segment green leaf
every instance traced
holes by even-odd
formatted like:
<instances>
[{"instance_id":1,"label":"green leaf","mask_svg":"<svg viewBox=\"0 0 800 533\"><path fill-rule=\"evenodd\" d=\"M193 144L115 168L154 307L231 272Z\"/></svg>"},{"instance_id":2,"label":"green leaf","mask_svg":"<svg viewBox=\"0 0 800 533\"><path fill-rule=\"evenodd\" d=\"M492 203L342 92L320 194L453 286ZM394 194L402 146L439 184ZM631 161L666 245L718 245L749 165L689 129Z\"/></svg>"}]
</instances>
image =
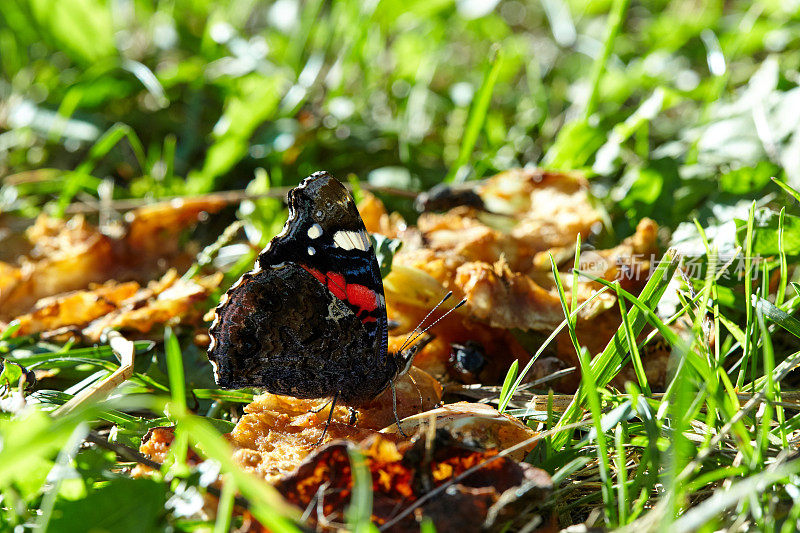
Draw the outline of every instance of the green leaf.
<instances>
[{"instance_id":1,"label":"green leaf","mask_svg":"<svg viewBox=\"0 0 800 533\"><path fill-rule=\"evenodd\" d=\"M60 498L56 501L49 524L48 530L63 533L82 533L86 531L124 533L145 533L159 529L159 518L162 513L166 497L166 488L163 483L147 478L134 479L125 477L120 477L100 484L83 499L75 500Z\"/></svg>"},{"instance_id":2,"label":"green leaf","mask_svg":"<svg viewBox=\"0 0 800 533\"><path fill-rule=\"evenodd\" d=\"M605 132L599 128L590 126L588 120L582 119L567 124L560 130L554 143L547 152L543 161L543 167L562 170L570 170L586 166L589 160L605 142Z\"/></svg>"},{"instance_id":3,"label":"green leaf","mask_svg":"<svg viewBox=\"0 0 800 533\"><path fill-rule=\"evenodd\" d=\"M738 195L742 195L757 192L763 188L769 183L771 178L779 172L779 168L775 165L767 161L761 161L755 167L748 166L729 171L721 176L719 186L721 191Z\"/></svg>"},{"instance_id":4,"label":"green leaf","mask_svg":"<svg viewBox=\"0 0 800 533\"><path fill-rule=\"evenodd\" d=\"M100 0L29 0L30 9L37 25L47 40L51 41L75 61L87 65L103 59L115 56L117 52L114 42L115 26L107 3Z\"/></svg>"},{"instance_id":5,"label":"green leaf","mask_svg":"<svg viewBox=\"0 0 800 533\"><path fill-rule=\"evenodd\" d=\"M402 245L402 241L386 237L380 234L371 234L370 237L380 269L381 277L385 278L390 273L394 255L398 252Z\"/></svg>"},{"instance_id":6,"label":"green leaf","mask_svg":"<svg viewBox=\"0 0 800 533\"><path fill-rule=\"evenodd\" d=\"M2 368L2 372L0 372L0 386L6 385L13 388L19 381L23 372L21 365L6 361L0 359L0 368Z\"/></svg>"},{"instance_id":7,"label":"green leaf","mask_svg":"<svg viewBox=\"0 0 800 533\"><path fill-rule=\"evenodd\" d=\"M632 224L644 217L652 217L662 224L671 224L673 217L673 211L675 204L674 195L680 181L678 163L673 159L667 158L653 160L648 162L647 166L634 168L627 173L622 180L624 193L618 205L626 212L626 218Z\"/></svg>"},{"instance_id":8,"label":"green leaf","mask_svg":"<svg viewBox=\"0 0 800 533\"><path fill-rule=\"evenodd\" d=\"M256 243L263 247L279 232L286 219L286 212L280 199L267 197L255 199L247 199L242 202L236 216L245 222L246 232L250 241ZM255 175L246 188L246 192L251 195L263 195L269 192L272 185L269 174L262 168L255 170Z\"/></svg>"},{"instance_id":9,"label":"green leaf","mask_svg":"<svg viewBox=\"0 0 800 533\"><path fill-rule=\"evenodd\" d=\"M233 89L226 100L224 113L219 119L215 128L215 142L209 147L202 169L191 173L187 180L187 191L196 194L209 192L215 189L218 178L233 168L247 153L251 136L262 123L274 116L281 98L287 86L287 79L283 71L276 70L268 75L252 73L236 79Z\"/></svg>"}]
</instances>

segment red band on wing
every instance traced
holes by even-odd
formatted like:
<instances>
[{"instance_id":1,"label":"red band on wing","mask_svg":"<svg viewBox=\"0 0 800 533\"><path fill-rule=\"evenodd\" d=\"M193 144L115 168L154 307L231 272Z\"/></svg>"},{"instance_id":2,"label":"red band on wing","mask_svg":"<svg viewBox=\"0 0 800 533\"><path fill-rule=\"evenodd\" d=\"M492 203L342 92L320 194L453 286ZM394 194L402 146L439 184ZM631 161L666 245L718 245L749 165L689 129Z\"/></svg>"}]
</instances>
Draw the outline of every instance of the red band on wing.
<instances>
[{"instance_id":1,"label":"red band on wing","mask_svg":"<svg viewBox=\"0 0 800 533\"><path fill-rule=\"evenodd\" d=\"M339 300L347 301L346 285L347 285L342 275L334 272L328 272L326 275L328 288Z\"/></svg>"},{"instance_id":2,"label":"red band on wing","mask_svg":"<svg viewBox=\"0 0 800 533\"><path fill-rule=\"evenodd\" d=\"M377 300L375 292L362 285L356 284L350 284L346 286L347 300L362 309L371 312L375 310L377 306Z\"/></svg>"},{"instance_id":3,"label":"red band on wing","mask_svg":"<svg viewBox=\"0 0 800 533\"><path fill-rule=\"evenodd\" d=\"M358 284L347 284L342 274L334 272L330 272L323 274L318 270L302 265L301 266L319 281L328 287L332 294L341 300L351 304L359 309L358 315L365 311L365 315L362 319L363 323L375 322L378 319L368 314L378 308L378 296L374 291L365 286Z\"/></svg>"}]
</instances>

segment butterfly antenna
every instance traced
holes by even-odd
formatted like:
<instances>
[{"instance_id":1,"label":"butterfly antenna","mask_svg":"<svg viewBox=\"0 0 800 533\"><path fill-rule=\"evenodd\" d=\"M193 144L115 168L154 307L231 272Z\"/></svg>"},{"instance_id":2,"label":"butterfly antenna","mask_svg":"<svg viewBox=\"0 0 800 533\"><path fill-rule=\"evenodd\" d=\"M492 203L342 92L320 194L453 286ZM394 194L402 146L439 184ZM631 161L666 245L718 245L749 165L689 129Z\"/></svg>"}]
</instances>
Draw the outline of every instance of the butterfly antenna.
<instances>
[{"instance_id":1,"label":"butterfly antenna","mask_svg":"<svg viewBox=\"0 0 800 533\"><path fill-rule=\"evenodd\" d=\"M419 331L422 325L438 308L452 296L453 292L449 291L426 315L420 322L415 329L410 332L406 339L403 343L399 351L402 351L408 344L410 339L415 333Z\"/></svg>"},{"instance_id":2,"label":"butterfly antenna","mask_svg":"<svg viewBox=\"0 0 800 533\"><path fill-rule=\"evenodd\" d=\"M465 297L456 305L450 309L446 312L440 317L420 331L418 334L411 339L406 341L403 345L400 350L401 351L409 344L413 344L417 339L423 335L442 320L450 314L467 303L467 299Z\"/></svg>"}]
</instances>

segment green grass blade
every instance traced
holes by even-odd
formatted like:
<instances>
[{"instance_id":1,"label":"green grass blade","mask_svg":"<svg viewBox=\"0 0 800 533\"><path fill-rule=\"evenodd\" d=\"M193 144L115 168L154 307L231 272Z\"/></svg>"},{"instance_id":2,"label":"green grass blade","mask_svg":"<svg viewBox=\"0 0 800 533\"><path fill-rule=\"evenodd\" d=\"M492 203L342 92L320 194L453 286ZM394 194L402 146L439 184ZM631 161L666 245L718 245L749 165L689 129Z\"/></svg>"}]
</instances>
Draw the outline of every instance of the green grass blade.
<instances>
[{"instance_id":1,"label":"green grass blade","mask_svg":"<svg viewBox=\"0 0 800 533\"><path fill-rule=\"evenodd\" d=\"M796 319L770 302L754 295L752 299L758 311L764 314L764 316L796 337L800 338L800 322Z\"/></svg>"},{"instance_id":2,"label":"green grass blade","mask_svg":"<svg viewBox=\"0 0 800 533\"><path fill-rule=\"evenodd\" d=\"M367 533L375 530L371 521L373 500L372 487L372 476L364 456L358 449L351 447L348 452L353 480L353 491L346 514L349 530L355 533Z\"/></svg>"},{"instance_id":3,"label":"green grass blade","mask_svg":"<svg viewBox=\"0 0 800 533\"><path fill-rule=\"evenodd\" d=\"M299 518L297 510L287 504L276 490L261 479L246 473L233 459L233 450L230 444L203 418L191 415L185 414L177 419L201 450L204 455L218 462L221 466L222 471L229 474L242 494L250 503L250 511L262 524L275 533L293 533L298 531L289 518Z\"/></svg>"},{"instance_id":4,"label":"green grass blade","mask_svg":"<svg viewBox=\"0 0 800 533\"><path fill-rule=\"evenodd\" d=\"M165 327L165 348L171 396L171 401L168 407L168 414L171 419L178 419L187 413L184 372L182 354L177 338L170 327ZM175 439L170 447L168 457L164 464L165 471L171 469L175 475L183 476L188 475L189 471L186 461L188 453L189 436L185 429L180 424L176 424L174 433Z\"/></svg>"},{"instance_id":5,"label":"green grass blade","mask_svg":"<svg viewBox=\"0 0 800 533\"><path fill-rule=\"evenodd\" d=\"M146 172L146 155L140 140L134 130L128 124L118 123L107 130L96 142L91 149L88 157L75 171L70 174L65 183L53 214L58 217L63 217L66 209L81 186L81 182L88 177L100 159L109 153L114 146L123 139L127 139L141 168Z\"/></svg>"},{"instance_id":6,"label":"green grass blade","mask_svg":"<svg viewBox=\"0 0 800 533\"><path fill-rule=\"evenodd\" d=\"M177 338L168 326L165 330L165 344L166 358L172 403L172 409L177 414L181 414L186 412L186 401L185 382L182 356L180 346Z\"/></svg>"},{"instance_id":7,"label":"green grass blade","mask_svg":"<svg viewBox=\"0 0 800 533\"><path fill-rule=\"evenodd\" d=\"M622 325L624 329L633 367L638 381L643 393L647 396L651 396L651 391L638 348L635 335L634 334L629 321L627 307L625 303L625 298L622 293L619 283L615 283L614 287L617 293L618 301L622 319Z\"/></svg>"},{"instance_id":8,"label":"green grass blade","mask_svg":"<svg viewBox=\"0 0 800 533\"><path fill-rule=\"evenodd\" d=\"M779 283L776 295L775 303L778 307L782 304L785 298L789 273L784 240L785 220L785 207L782 207L779 214L778 238L780 269L780 274Z\"/></svg>"},{"instance_id":9,"label":"green grass blade","mask_svg":"<svg viewBox=\"0 0 800 533\"><path fill-rule=\"evenodd\" d=\"M590 304L593 300L609 290L608 287L603 287L596 292L585 301L578 306L576 310L571 313L571 318L566 318L559 324L541 345L534 354L523 369L519 374L511 389L511 391L506 397L506 401L500 403L498 408L502 413L506 408L508 403L537 359L547 348L550 344L567 325L570 319L577 317L580 311Z\"/></svg>"},{"instance_id":10,"label":"green grass blade","mask_svg":"<svg viewBox=\"0 0 800 533\"><path fill-rule=\"evenodd\" d=\"M458 156L444 180L446 182L452 182L457 179L462 168L467 165L478 138L480 131L484 124L494 89L503 65L503 52L501 48L494 52L488 68L485 73L481 86L475 97L464 132Z\"/></svg>"},{"instance_id":11,"label":"green grass blade","mask_svg":"<svg viewBox=\"0 0 800 533\"><path fill-rule=\"evenodd\" d=\"M748 496L761 494L775 483L782 482L791 476L796 475L800 472L800 460L795 460L762 472L754 474L728 487L719 488L707 499L685 513L672 524L672 531L696 531L708 524L712 524L727 510L742 503Z\"/></svg>"},{"instance_id":12,"label":"green grass blade","mask_svg":"<svg viewBox=\"0 0 800 533\"><path fill-rule=\"evenodd\" d=\"M573 312L577 306L577 290L579 278L578 270L580 267L581 245L581 236L579 233L576 238L576 243L573 268L573 274L571 294L571 301L570 312ZM550 255L552 265L554 264L552 260L552 255ZM569 319L569 316L565 317Z\"/></svg>"},{"instance_id":13,"label":"green grass blade","mask_svg":"<svg viewBox=\"0 0 800 533\"><path fill-rule=\"evenodd\" d=\"M514 384L518 374L518 368L519 362L518 360L514 360L509 369L504 380L499 398L499 411L503 412L506 408L516 387L511 386Z\"/></svg>"},{"instance_id":14,"label":"green grass blade","mask_svg":"<svg viewBox=\"0 0 800 533\"><path fill-rule=\"evenodd\" d=\"M638 299L646 308L651 310L655 308L663 295L677 267L678 254L673 250L669 250L660 261L641 293ZM592 362L592 367L597 369L596 377L598 386L604 386L616 375L624 358L621 347L624 346L625 332L621 326L601 354L594 358ZM582 403L585 397L585 392L581 388L557 424L556 428L563 427L576 421L579 415ZM629 320L634 334L638 335L642 330L647 322L647 316L637 306L629 311ZM565 446L571 435L565 432L560 432L553 440L554 448L559 449Z\"/></svg>"},{"instance_id":15,"label":"green grass blade","mask_svg":"<svg viewBox=\"0 0 800 533\"><path fill-rule=\"evenodd\" d=\"M4 341L9 339L21 328L21 323L17 320L12 320L3 330L0 334L0 341Z\"/></svg>"},{"instance_id":16,"label":"green grass blade","mask_svg":"<svg viewBox=\"0 0 800 533\"><path fill-rule=\"evenodd\" d=\"M551 265L553 276L564 315L567 320L567 324L568 332L574 348L579 356L580 354L581 348L577 338L576 325L576 320L571 317L568 304L567 303L562 281L553 257L549 253L549 258Z\"/></svg>"},{"instance_id":17,"label":"green grass blade","mask_svg":"<svg viewBox=\"0 0 800 533\"><path fill-rule=\"evenodd\" d=\"M614 44L624 22L629 0L614 0L612 4L606 25L606 34L601 53L595 58L592 68L590 85L591 89L583 115L586 120L596 111L600 88L600 84L607 64L612 52Z\"/></svg>"},{"instance_id":18,"label":"green grass blade","mask_svg":"<svg viewBox=\"0 0 800 533\"><path fill-rule=\"evenodd\" d=\"M740 367L736 382L736 387L741 390L744 384L745 376L748 365L752 358L752 334L754 325L753 316L753 307L750 303L752 298L752 258L753 236L756 203L753 201L751 205L747 222L747 228L745 244L745 277L744 281L745 289L746 312L745 335L744 353L742 363Z\"/></svg>"},{"instance_id":19,"label":"green grass blade","mask_svg":"<svg viewBox=\"0 0 800 533\"><path fill-rule=\"evenodd\" d=\"M221 493L219 497L219 502L217 508L217 515L214 528L214 533L228 533L231 529L231 521L234 508L235 497L237 489L235 483L229 478L223 480Z\"/></svg>"},{"instance_id":20,"label":"green grass blade","mask_svg":"<svg viewBox=\"0 0 800 533\"><path fill-rule=\"evenodd\" d=\"M601 403L597 388L594 371L591 367L590 360L586 349L580 349L578 356L581 368L582 384L582 389L585 393L588 402L597 442L597 453L600 470L601 490L606 513L604 517L607 523L616 523L616 513L613 489L613 480L610 474L610 464L606 436L603 430L602 423L603 416Z\"/></svg>"},{"instance_id":21,"label":"green grass blade","mask_svg":"<svg viewBox=\"0 0 800 533\"><path fill-rule=\"evenodd\" d=\"M772 176L772 181L788 193L793 197L800 203L800 192L799 192L787 184L779 180Z\"/></svg>"},{"instance_id":22,"label":"green grass blade","mask_svg":"<svg viewBox=\"0 0 800 533\"><path fill-rule=\"evenodd\" d=\"M625 525L628 521L628 504L629 506L627 475L627 457L625 449L625 444L628 439L626 428L626 424L623 422L618 425L615 430L616 469L617 473L617 484L618 490L617 495L618 511L618 525Z\"/></svg>"}]
</instances>

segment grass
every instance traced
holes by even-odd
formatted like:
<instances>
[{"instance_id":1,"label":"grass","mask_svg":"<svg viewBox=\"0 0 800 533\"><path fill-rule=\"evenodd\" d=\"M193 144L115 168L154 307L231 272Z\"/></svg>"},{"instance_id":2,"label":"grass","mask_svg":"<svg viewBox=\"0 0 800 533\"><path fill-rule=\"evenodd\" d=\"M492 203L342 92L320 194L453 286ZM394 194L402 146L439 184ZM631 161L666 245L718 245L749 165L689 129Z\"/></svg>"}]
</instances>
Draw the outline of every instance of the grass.
<instances>
[{"instance_id":1,"label":"grass","mask_svg":"<svg viewBox=\"0 0 800 533\"><path fill-rule=\"evenodd\" d=\"M531 392L519 389L531 367L514 364L502 385L499 407L547 431L528 459L550 471L558 485L548 504L564 526L589 519L612 529L706 531L742 528L788 532L800 528L800 462L792 454L800 427L795 366L800 362L800 287L796 267L800 252L797 78L800 65L800 12L788 2L503 0L484 9L472 2L250 1L107 2L99 0L6 0L0 8L0 213L19 216L62 215L77 201L149 199L246 188L254 194L293 184L322 167L339 177L419 191L443 181L464 181L527 164L585 172L607 223L593 244L602 248L632 234L639 219L650 216L669 231L669 249L641 294L629 294L617 283L604 283L619 298L622 324L602 353L588 353L582 344L577 302L566 293L554 267L565 319L534 356L566 328L580 362L583 382L573 398L549 395L546 412L533 413L524 403ZM220 432L231 429L227 407L250 400L249 391L217 391L187 333L176 329L156 345L137 341L135 374L113 400L54 419L35 411L0 414L0 529L62 529L76 517L115 518L114 531L153 529L228 531L236 492L244 496L255 516L274 531L293 531L296 513L284 507L269 488L238 469ZM58 371L53 390L39 390L29 400L58 405L119 367L109 346L66 347L34 338L11 338L12 324L0 334L0 357L33 369ZM114 454L101 448L77 446L90 429L115 425L114 442L135 448L148 428L176 422L180 442L158 482L126 479ZM208 491L185 457L190 444L218 462L224 477L217 520L197 524L166 504ZM262 244L281 226L284 209L276 200L261 197L236 214L253 240ZM659 335L671 350L669 381L661 392L646 380L647 346ZM216 217L198 237L215 244L197 259L201 266L232 237L228 219ZM357 486L357 501L348 517L353 529L366 529L370 494ZM7 363L0 377L3 402L10 402L22 373ZM610 384L628 362L637 379L619 391ZM411 217L410 199L386 195L387 205ZM229 282L251 266L247 256L227 272ZM354 474L364 475L354 456ZM670 328L683 320L681 334Z\"/></svg>"}]
</instances>

